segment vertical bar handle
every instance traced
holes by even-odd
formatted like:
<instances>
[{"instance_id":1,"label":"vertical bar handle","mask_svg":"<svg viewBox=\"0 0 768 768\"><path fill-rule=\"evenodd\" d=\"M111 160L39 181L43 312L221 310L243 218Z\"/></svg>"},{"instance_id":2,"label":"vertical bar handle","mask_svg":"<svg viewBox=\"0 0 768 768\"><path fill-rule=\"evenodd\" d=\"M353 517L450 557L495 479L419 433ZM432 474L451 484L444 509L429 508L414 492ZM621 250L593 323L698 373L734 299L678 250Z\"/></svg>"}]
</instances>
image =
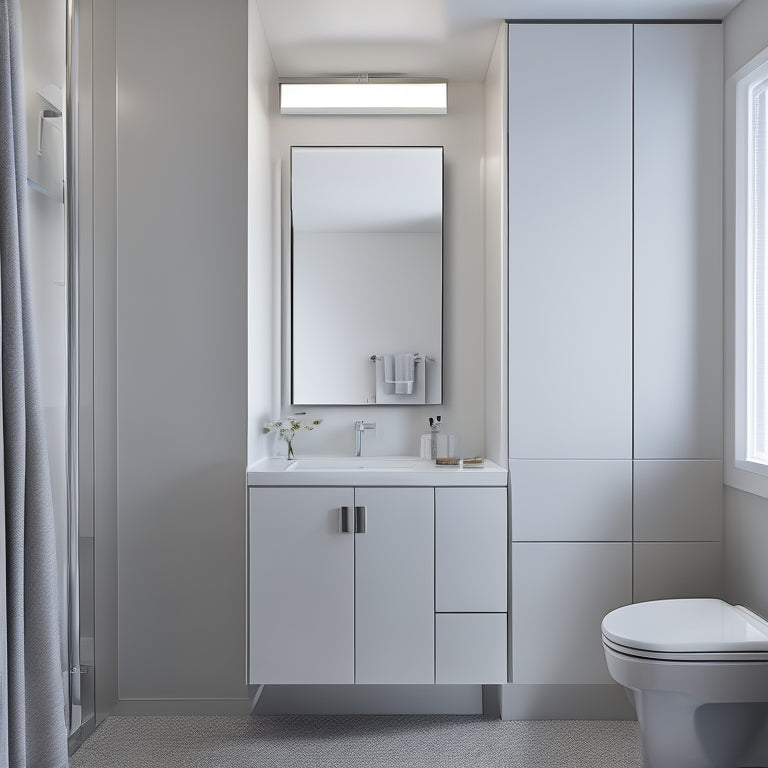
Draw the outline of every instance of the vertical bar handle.
<instances>
[{"instance_id":1,"label":"vertical bar handle","mask_svg":"<svg viewBox=\"0 0 768 768\"><path fill-rule=\"evenodd\" d=\"M339 533L351 533L351 518L349 506L343 506L339 508Z\"/></svg>"},{"instance_id":2,"label":"vertical bar handle","mask_svg":"<svg viewBox=\"0 0 768 768\"><path fill-rule=\"evenodd\" d=\"M366 533L367 525L367 506L355 506L355 532L362 534Z\"/></svg>"}]
</instances>

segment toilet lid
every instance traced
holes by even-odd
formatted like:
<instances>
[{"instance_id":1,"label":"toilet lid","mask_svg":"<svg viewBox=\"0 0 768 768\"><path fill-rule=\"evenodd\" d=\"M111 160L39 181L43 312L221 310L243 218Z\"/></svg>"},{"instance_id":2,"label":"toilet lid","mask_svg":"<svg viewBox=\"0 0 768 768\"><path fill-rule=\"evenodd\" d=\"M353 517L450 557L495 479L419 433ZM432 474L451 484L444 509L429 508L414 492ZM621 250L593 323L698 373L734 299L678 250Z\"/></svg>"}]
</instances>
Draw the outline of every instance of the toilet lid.
<instances>
[{"instance_id":1,"label":"toilet lid","mask_svg":"<svg viewBox=\"0 0 768 768\"><path fill-rule=\"evenodd\" d=\"M718 599L680 599L639 603L619 608L606 615L602 623L602 635L615 646L660 653L768 653L768 623L741 606L733 606Z\"/></svg>"}]
</instances>

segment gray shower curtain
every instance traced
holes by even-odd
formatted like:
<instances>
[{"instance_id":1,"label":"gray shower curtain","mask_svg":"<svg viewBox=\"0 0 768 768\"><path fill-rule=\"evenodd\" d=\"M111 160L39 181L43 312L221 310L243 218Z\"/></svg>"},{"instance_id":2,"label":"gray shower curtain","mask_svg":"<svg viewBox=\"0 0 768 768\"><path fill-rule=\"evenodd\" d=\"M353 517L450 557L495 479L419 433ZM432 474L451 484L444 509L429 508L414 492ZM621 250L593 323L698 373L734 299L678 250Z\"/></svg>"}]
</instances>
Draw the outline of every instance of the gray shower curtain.
<instances>
[{"instance_id":1,"label":"gray shower curtain","mask_svg":"<svg viewBox=\"0 0 768 768\"><path fill-rule=\"evenodd\" d=\"M60 655L53 511L32 318L26 231L26 146L19 0L0 0L0 365L0 457L0 505L4 513L4 525L0 530L0 759L0 765L15 768L63 768L68 765L64 691Z\"/></svg>"}]
</instances>

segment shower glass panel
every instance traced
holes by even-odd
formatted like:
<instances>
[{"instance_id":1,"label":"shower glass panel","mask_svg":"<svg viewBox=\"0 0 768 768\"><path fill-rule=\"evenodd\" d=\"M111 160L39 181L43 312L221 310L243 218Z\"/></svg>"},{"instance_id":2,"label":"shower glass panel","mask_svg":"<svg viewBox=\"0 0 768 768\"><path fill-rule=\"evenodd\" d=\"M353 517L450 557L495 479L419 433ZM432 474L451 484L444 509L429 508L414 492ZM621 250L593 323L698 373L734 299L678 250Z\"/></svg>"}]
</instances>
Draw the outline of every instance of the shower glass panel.
<instances>
[{"instance_id":1,"label":"shower glass panel","mask_svg":"<svg viewBox=\"0 0 768 768\"><path fill-rule=\"evenodd\" d=\"M27 197L30 275L40 370L40 383L48 448L56 537L60 612L62 685L68 697L69 734L79 737L85 729L93 727L93 613L88 593L92 593L92 538L81 538L77 499L77 429L77 404L76 293L77 236L71 222L75 221L74 157L68 149L76 132L76 92L71 86L77 62L71 54L77 27L76 0L21 0L23 61L28 151L28 174Z\"/></svg>"}]
</instances>

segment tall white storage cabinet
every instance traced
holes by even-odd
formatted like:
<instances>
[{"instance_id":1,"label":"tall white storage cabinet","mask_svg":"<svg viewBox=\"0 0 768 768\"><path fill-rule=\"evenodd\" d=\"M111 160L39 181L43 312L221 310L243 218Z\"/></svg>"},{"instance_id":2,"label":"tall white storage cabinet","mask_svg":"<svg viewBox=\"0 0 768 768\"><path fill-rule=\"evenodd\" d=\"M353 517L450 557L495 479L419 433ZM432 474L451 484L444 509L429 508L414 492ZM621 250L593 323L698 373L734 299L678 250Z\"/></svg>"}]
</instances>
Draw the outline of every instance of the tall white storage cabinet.
<instances>
[{"instance_id":1,"label":"tall white storage cabinet","mask_svg":"<svg viewBox=\"0 0 768 768\"><path fill-rule=\"evenodd\" d=\"M634 31L635 93L634 392L634 601L674 597L718 596L722 587L722 213L722 29L720 25L636 25Z\"/></svg>"},{"instance_id":2,"label":"tall white storage cabinet","mask_svg":"<svg viewBox=\"0 0 768 768\"><path fill-rule=\"evenodd\" d=\"M509 31L509 319L510 470L512 525L512 683L608 683L600 641L599 616L631 599L632 318L632 26L623 24L512 25ZM604 488L611 488L609 498L600 498ZM568 628L557 629L561 617Z\"/></svg>"},{"instance_id":3,"label":"tall white storage cabinet","mask_svg":"<svg viewBox=\"0 0 768 768\"><path fill-rule=\"evenodd\" d=\"M511 682L526 685L609 684L600 638L600 620L607 611L635 600L719 592L721 522L720 483L721 408L720 404L721 26L712 24L509 24L509 374L511 539Z\"/></svg>"},{"instance_id":4,"label":"tall white storage cabinet","mask_svg":"<svg viewBox=\"0 0 768 768\"><path fill-rule=\"evenodd\" d=\"M510 349L509 357L510 457L531 459L582 458L627 458L631 457L632 292L632 27L625 25L526 25L510 25L509 169Z\"/></svg>"}]
</instances>

